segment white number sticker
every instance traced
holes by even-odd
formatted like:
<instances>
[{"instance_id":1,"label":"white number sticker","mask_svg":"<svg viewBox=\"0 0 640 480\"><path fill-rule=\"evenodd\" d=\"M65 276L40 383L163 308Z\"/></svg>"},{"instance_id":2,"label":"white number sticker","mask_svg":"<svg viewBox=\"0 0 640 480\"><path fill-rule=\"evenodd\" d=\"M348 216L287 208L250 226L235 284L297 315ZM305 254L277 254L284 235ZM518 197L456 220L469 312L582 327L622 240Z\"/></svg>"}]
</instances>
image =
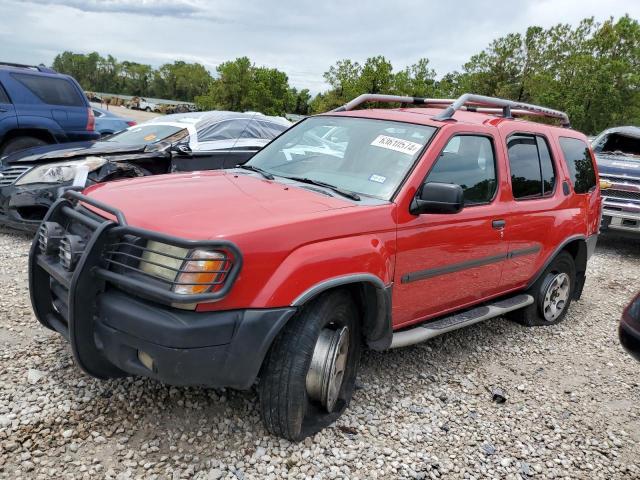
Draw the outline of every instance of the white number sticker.
<instances>
[{"instance_id":1,"label":"white number sticker","mask_svg":"<svg viewBox=\"0 0 640 480\"><path fill-rule=\"evenodd\" d=\"M396 151L410 155L414 155L421 149L423 145L414 142L384 135L380 135L372 141L371 145Z\"/></svg>"}]
</instances>

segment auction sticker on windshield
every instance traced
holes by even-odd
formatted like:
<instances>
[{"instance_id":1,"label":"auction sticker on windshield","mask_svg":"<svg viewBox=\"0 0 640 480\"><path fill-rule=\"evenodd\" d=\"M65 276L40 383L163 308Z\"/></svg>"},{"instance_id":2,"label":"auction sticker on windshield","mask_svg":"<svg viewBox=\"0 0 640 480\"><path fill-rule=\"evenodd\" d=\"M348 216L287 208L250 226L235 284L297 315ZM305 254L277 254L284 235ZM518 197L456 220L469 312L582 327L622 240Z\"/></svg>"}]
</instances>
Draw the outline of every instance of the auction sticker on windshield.
<instances>
[{"instance_id":1,"label":"auction sticker on windshield","mask_svg":"<svg viewBox=\"0 0 640 480\"><path fill-rule=\"evenodd\" d=\"M384 135L380 135L372 141L371 145L396 151L410 155L413 155L421 149L423 145L414 142Z\"/></svg>"}]
</instances>

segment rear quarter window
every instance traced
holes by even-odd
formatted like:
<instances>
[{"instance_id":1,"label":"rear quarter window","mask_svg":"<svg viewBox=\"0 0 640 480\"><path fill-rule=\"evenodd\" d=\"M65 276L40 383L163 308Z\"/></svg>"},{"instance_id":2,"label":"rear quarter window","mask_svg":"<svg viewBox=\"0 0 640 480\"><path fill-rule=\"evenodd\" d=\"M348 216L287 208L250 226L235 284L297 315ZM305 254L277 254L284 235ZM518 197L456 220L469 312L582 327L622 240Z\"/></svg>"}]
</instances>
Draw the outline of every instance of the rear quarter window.
<instances>
[{"instance_id":1,"label":"rear quarter window","mask_svg":"<svg viewBox=\"0 0 640 480\"><path fill-rule=\"evenodd\" d=\"M85 102L75 87L70 81L63 78L58 78L36 75L17 73L12 73L11 76L27 88L44 103L52 105L67 106L85 106Z\"/></svg>"},{"instance_id":2,"label":"rear quarter window","mask_svg":"<svg viewBox=\"0 0 640 480\"><path fill-rule=\"evenodd\" d=\"M587 193L596 186L596 177L592 159L590 154L588 145L583 140L567 137L559 137L560 146L573 183L575 192L580 194Z\"/></svg>"}]
</instances>

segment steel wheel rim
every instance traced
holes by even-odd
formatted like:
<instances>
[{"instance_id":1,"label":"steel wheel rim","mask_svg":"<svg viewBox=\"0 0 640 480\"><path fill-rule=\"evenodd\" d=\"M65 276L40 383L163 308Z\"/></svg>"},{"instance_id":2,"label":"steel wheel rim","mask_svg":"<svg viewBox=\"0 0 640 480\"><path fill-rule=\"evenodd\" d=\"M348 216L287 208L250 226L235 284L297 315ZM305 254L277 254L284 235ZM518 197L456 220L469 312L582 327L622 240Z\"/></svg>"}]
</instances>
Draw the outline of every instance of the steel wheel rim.
<instances>
[{"instance_id":1,"label":"steel wheel rim","mask_svg":"<svg viewBox=\"0 0 640 480\"><path fill-rule=\"evenodd\" d=\"M542 309L545 320L550 322L556 320L562 313L565 309L569 298L570 288L571 285L569 276L565 273L558 273L548 282L548 286L544 294L543 307Z\"/></svg>"},{"instance_id":2,"label":"steel wheel rim","mask_svg":"<svg viewBox=\"0 0 640 480\"><path fill-rule=\"evenodd\" d=\"M337 402L346 369L349 350L349 330L346 326L336 330L326 328L322 329L315 346L310 366L306 378L306 387L309 397L320 402L327 411L332 412Z\"/></svg>"}]
</instances>

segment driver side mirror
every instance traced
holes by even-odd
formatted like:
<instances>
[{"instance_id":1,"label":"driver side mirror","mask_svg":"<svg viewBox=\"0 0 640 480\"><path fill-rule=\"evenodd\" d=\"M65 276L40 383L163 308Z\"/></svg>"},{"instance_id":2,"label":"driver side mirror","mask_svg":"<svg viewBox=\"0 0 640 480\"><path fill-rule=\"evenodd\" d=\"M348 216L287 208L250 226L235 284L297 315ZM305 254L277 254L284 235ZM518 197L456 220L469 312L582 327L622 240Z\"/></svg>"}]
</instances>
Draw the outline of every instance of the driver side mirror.
<instances>
[{"instance_id":1,"label":"driver side mirror","mask_svg":"<svg viewBox=\"0 0 640 480\"><path fill-rule=\"evenodd\" d=\"M458 213L464 208L464 193L461 185L435 182L425 182L414 198L410 206L410 213L416 215L428 213L447 214Z\"/></svg>"}]
</instances>

